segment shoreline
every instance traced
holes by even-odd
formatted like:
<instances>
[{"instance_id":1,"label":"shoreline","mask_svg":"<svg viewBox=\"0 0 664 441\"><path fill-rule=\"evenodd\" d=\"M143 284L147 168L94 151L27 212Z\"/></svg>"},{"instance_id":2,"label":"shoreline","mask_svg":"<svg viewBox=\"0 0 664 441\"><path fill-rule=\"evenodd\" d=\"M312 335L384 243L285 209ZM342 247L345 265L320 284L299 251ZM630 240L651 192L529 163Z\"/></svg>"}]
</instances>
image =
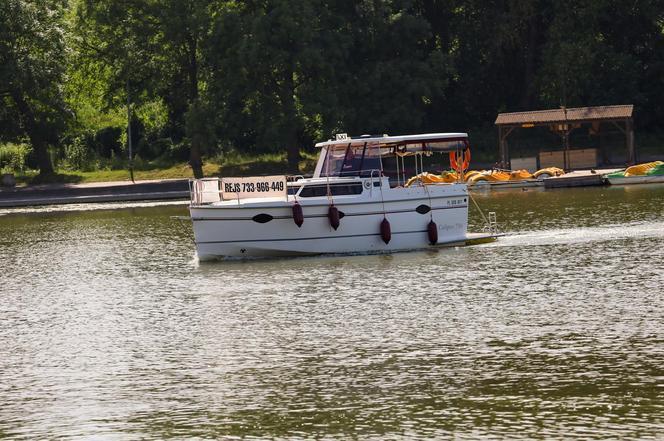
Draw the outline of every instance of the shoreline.
<instances>
[{"instance_id":1,"label":"shoreline","mask_svg":"<svg viewBox=\"0 0 664 441\"><path fill-rule=\"evenodd\" d=\"M110 202L140 201L180 199L189 199L189 179L166 179L162 180L138 181L134 183L123 181L79 184L46 184L20 188L0 188L0 208L9 208L63 204Z\"/></svg>"}]
</instances>

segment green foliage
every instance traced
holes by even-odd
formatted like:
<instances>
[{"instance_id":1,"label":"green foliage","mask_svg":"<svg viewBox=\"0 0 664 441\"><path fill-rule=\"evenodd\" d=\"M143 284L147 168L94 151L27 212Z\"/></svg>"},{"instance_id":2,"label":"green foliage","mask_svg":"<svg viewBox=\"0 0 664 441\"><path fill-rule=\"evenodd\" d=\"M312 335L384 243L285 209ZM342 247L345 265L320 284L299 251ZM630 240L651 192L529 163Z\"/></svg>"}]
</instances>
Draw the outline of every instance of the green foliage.
<instances>
[{"instance_id":1,"label":"green foliage","mask_svg":"<svg viewBox=\"0 0 664 441\"><path fill-rule=\"evenodd\" d=\"M398 134L426 131L469 131L479 157L489 162L495 153L495 117L498 112L558 107L635 103L637 138L656 150L660 137L643 133L660 131L664 113L664 5L661 0L524 1L338 0L128 0L5 0L0 3L0 142L31 142L34 159L47 171L50 149L67 169L126 167L126 125L131 118L134 161L188 161L197 173L202 172L201 157L234 154L286 154L287 165L296 170L302 154L316 142L337 132Z\"/></svg>"},{"instance_id":2,"label":"green foliage","mask_svg":"<svg viewBox=\"0 0 664 441\"><path fill-rule=\"evenodd\" d=\"M214 110L207 108L201 100L197 100L192 102L185 116L185 130L187 134L187 140L190 145L196 145L197 150L202 153L214 153L216 145L216 137L213 122L209 116Z\"/></svg>"},{"instance_id":3,"label":"green foliage","mask_svg":"<svg viewBox=\"0 0 664 441\"><path fill-rule=\"evenodd\" d=\"M64 157L63 164L59 164L66 170L73 170L90 171L96 168L97 162L97 158L90 146L92 137L88 134L82 134L75 137L68 143L64 146Z\"/></svg>"},{"instance_id":4,"label":"green foliage","mask_svg":"<svg viewBox=\"0 0 664 441\"><path fill-rule=\"evenodd\" d=\"M167 124L168 122L168 109L162 99L153 99L155 100L148 101L139 106L134 113L137 119L141 121L145 132L145 137L151 139L157 138Z\"/></svg>"},{"instance_id":5,"label":"green foliage","mask_svg":"<svg viewBox=\"0 0 664 441\"><path fill-rule=\"evenodd\" d=\"M7 143L5 144L0 144L0 170L4 173L15 173L24 172L26 168L27 158L31 151L31 147L27 144L23 143L17 144Z\"/></svg>"},{"instance_id":6,"label":"green foliage","mask_svg":"<svg viewBox=\"0 0 664 441\"><path fill-rule=\"evenodd\" d=\"M3 0L0 4L0 94L5 108L0 117L11 119L3 123L13 126L14 133L29 138L42 173L52 172L52 165L48 151L49 146L55 146L65 130L67 121L71 115L65 104L62 89L66 59L64 12L67 2L63 0Z\"/></svg>"}]
</instances>

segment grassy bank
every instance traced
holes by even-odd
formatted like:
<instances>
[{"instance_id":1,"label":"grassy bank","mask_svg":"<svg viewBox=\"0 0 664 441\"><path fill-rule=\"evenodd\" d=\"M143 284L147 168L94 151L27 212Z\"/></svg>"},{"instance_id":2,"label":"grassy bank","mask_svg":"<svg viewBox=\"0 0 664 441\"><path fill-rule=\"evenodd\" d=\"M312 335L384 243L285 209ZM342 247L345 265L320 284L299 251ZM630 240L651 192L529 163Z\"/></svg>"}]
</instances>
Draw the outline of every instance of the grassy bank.
<instances>
[{"instance_id":1,"label":"grassy bank","mask_svg":"<svg viewBox=\"0 0 664 441\"><path fill-rule=\"evenodd\" d=\"M232 153L219 157L204 159L203 172L206 177L219 176L244 176L257 175L284 174L287 169L287 161L285 153L254 155ZM40 176L37 171L30 170L16 175L18 185L33 185L53 183L82 183L124 181L130 181L130 174L128 168L121 169L105 169L89 171L82 171L58 169L56 173L44 176ZM164 164L159 162L142 161L134 165L134 180L184 179L194 177L191 168L187 163ZM299 165L300 173L305 174L312 173L316 159L314 155L303 152L303 158Z\"/></svg>"}]
</instances>

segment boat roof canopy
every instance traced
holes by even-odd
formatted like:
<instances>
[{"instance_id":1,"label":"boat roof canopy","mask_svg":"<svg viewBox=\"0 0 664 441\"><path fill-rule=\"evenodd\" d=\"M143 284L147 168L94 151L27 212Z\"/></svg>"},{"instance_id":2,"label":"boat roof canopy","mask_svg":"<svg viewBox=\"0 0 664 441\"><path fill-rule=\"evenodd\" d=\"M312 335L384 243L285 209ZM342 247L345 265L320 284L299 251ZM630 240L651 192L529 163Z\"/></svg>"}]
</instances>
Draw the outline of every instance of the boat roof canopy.
<instances>
[{"instance_id":1,"label":"boat roof canopy","mask_svg":"<svg viewBox=\"0 0 664 441\"><path fill-rule=\"evenodd\" d=\"M468 137L467 133L431 133L427 134L403 135L398 136L378 135L363 135L359 137L349 137L345 134L338 134L335 140L330 140L323 142L317 143L315 147L335 147L360 146L366 143L370 145L379 145L381 148L386 147L394 147L396 151L402 153L413 153L425 151L438 152L447 152L459 150L468 146Z\"/></svg>"}]
</instances>

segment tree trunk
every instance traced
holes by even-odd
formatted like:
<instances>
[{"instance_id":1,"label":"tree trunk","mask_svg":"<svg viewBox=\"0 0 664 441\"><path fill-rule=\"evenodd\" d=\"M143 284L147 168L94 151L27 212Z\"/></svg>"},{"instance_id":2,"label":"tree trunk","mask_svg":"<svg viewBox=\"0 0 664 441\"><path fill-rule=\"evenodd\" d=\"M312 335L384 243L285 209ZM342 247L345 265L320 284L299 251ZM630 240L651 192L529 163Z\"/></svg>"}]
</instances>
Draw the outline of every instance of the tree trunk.
<instances>
[{"instance_id":1,"label":"tree trunk","mask_svg":"<svg viewBox=\"0 0 664 441\"><path fill-rule=\"evenodd\" d=\"M191 112L194 106L198 106L198 75L197 52L197 36L189 34L187 39L188 53L188 65L187 67L189 79L189 112ZM200 179L204 177L203 175L200 137L200 133L186 133L190 140L190 158L189 163L191 167L195 178ZM194 118L200 118L200 112L196 108ZM200 123L196 122L193 126L198 127ZM188 115L189 119L193 116ZM188 126L192 126L190 123Z\"/></svg>"},{"instance_id":2,"label":"tree trunk","mask_svg":"<svg viewBox=\"0 0 664 441\"><path fill-rule=\"evenodd\" d=\"M282 103L285 118L284 125L285 132L284 140L287 145L287 156L288 168L291 173L299 173L299 163L301 159L300 151L298 143L298 123L297 114L295 106L295 86L293 76L294 76L292 69L286 72L280 98Z\"/></svg>"},{"instance_id":3,"label":"tree trunk","mask_svg":"<svg viewBox=\"0 0 664 441\"><path fill-rule=\"evenodd\" d=\"M42 175L52 174L54 171L53 165L48 151L48 147L46 143L38 135L37 137L30 135L31 142L36 155L37 162L40 170L39 174Z\"/></svg>"},{"instance_id":4,"label":"tree trunk","mask_svg":"<svg viewBox=\"0 0 664 441\"><path fill-rule=\"evenodd\" d=\"M287 150L288 168L290 172L297 174L300 172L299 167L299 163L301 159L300 151L295 138L291 140Z\"/></svg>"},{"instance_id":5,"label":"tree trunk","mask_svg":"<svg viewBox=\"0 0 664 441\"><path fill-rule=\"evenodd\" d=\"M12 93L12 98L21 114L24 126L32 145L40 171L40 175L50 174L54 171L51 159L48 150L48 146L43 133L44 130L36 119L34 112L30 106L19 92Z\"/></svg>"},{"instance_id":6,"label":"tree trunk","mask_svg":"<svg viewBox=\"0 0 664 441\"><path fill-rule=\"evenodd\" d=\"M190 149L190 159L189 163L192 169L194 177L197 179L200 179L204 177L203 173L201 156L200 152L200 148L196 139L192 139Z\"/></svg>"}]
</instances>

